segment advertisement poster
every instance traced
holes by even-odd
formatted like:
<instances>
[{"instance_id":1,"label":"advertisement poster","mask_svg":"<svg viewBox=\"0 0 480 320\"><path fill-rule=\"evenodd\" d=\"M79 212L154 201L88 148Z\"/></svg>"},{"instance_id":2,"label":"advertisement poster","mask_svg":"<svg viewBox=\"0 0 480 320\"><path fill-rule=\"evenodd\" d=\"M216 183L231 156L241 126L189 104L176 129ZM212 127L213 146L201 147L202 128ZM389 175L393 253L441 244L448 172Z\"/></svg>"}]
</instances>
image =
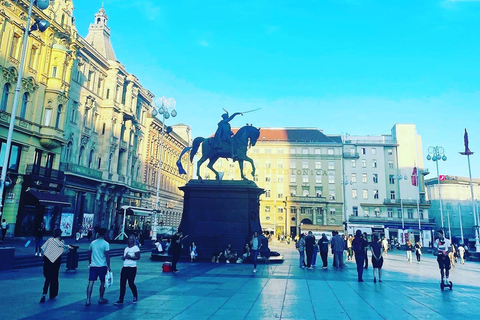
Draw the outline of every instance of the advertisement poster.
<instances>
[{"instance_id":1,"label":"advertisement poster","mask_svg":"<svg viewBox=\"0 0 480 320\"><path fill-rule=\"evenodd\" d=\"M61 219L61 223L60 228L62 231L62 237L69 236L73 235L72 234L73 223L74 215L73 213L62 213Z\"/></svg>"},{"instance_id":2,"label":"advertisement poster","mask_svg":"<svg viewBox=\"0 0 480 320\"><path fill-rule=\"evenodd\" d=\"M89 230L93 230L94 226L93 227L94 214L84 213L83 217L82 230L82 235L85 236L86 236Z\"/></svg>"}]
</instances>

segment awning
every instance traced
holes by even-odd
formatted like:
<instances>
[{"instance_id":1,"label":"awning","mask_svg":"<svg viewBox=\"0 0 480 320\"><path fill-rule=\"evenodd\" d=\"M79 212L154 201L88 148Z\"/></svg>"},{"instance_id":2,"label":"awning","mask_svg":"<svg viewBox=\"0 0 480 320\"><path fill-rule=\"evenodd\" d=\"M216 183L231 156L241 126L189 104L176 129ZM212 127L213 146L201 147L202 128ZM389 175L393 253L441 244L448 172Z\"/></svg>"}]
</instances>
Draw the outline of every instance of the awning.
<instances>
[{"instance_id":1,"label":"awning","mask_svg":"<svg viewBox=\"0 0 480 320\"><path fill-rule=\"evenodd\" d=\"M302 231L302 232L307 231L338 231L342 232L345 230L344 229L343 225L318 225L306 224L302 224L300 227Z\"/></svg>"},{"instance_id":2,"label":"awning","mask_svg":"<svg viewBox=\"0 0 480 320\"><path fill-rule=\"evenodd\" d=\"M70 207L71 205L67 198L65 196L58 194L52 193L42 192L31 190L28 192L38 199L40 205L47 206L49 206Z\"/></svg>"},{"instance_id":3,"label":"awning","mask_svg":"<svg viewBox=\"0 0 480 320\"><path fill-rule=\"evenodd\" d=\"M126 206L122 206L121 208L122 210L126 210L126 214L128 215L143 216L149 216L153 214L152 210L147 208L139 207Z\"/></svg>"}]
</instances>

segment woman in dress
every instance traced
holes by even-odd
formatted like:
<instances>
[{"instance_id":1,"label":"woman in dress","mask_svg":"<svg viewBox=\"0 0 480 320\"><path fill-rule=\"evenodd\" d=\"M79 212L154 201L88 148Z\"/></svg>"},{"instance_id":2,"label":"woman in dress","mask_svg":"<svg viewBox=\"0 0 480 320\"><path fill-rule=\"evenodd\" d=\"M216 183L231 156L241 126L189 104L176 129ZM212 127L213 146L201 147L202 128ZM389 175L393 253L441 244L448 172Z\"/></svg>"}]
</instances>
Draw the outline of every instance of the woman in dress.
<instances>
[{"instance_id":1,"label":"woman in dress","mask_svg":"<svg viewBox=\"0 0 480 320\"><path fill-rule=\"evenodd\" d=\"M379 282L382 282L381 277L383 262L383 255L382 244L383 243L379 242L379 238L377 234L372 235L372 242L370 246L370 249L372 253L372 262L374 279L373 280L375 284L376 282L376 273L378 273L378 276Z\"/></svg>"}]
</instances>

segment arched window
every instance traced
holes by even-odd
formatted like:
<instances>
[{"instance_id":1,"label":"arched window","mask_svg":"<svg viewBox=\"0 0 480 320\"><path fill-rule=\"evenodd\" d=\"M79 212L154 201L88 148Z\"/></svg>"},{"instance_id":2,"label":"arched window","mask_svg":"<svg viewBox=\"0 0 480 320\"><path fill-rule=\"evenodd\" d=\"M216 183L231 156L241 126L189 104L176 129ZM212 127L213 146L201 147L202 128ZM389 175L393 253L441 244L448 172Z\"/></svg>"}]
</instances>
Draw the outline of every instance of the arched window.
<instances>
[{"instance_id":1,"label":"arched window","mask_svg":"<svg viewBox=\"0 0 480 320\"><path fill-rule=\"evenodd\" d=\"M80 149L80 151L78 157L78 165L81 165L83 160L83 157L85 148L83 145Z\"/></svg>"},{"instance_id":2,"label":"arched window","mask_svg":"<svg viewBox=\"0 0 480 320\"><path fill-rule=\"evenodd\" d=\"M27 105L29 97L29 93L26 92L23 94L21 108L19 117L25 119L27 110Z\"/></svg>"},{"instance_id":3,"label":"arched window","mask_svg":"<svg viewBox=\"0 0 480 320\"><path fill-rule=\"evenodd\" d=\"M92 168L91 167L93 163L94 154L94 150L92 149L89 154L88 163L88 168Z\"/></svg>"},{"instance_id":4,"label":"arched window","mask_svg":"<svg viewBox=\"0 0 480 320\"><path fill-rule=\"evenodd\" d=\"M1 111L5 111L7 110L8 98L10 93L10 89L11 87L9 83L6 83L3 88L1 101L0 104L0 109Z\"/></svg>"},{"instance_id":5,"label":"arched window","mask_svg":"<svg viewBox=\"0 0 480 320\"><path fill-rule=\"evenodd\" d=\"M111 152L109 156L108 163L107 172L110 173L111 171L111 167L113 155Z\"/></svg>"},{"instance_id":6,"label":"arched window","mask_svg":"<svg viewBox=\"0 0 480 320\"><path fill-rule=\"evenodd\" d=\"M70 161L71 156L72 152L72 147L73 145L71 141L67 143L67 146L65 152L65 162L69 163Z\"/></svg>"},{"instance_id":7,"label":"arched window","mask_svg":"<svg viewBox=\"0 0 480 320\"><path fill-rule=\"evenodd\" d=\"M60 104L59 106L58 104L57 111L57 115L55 123L55 128L58 129L60 128L60 123L62 111L63 106Z\"/></svg>"}]
</instances>

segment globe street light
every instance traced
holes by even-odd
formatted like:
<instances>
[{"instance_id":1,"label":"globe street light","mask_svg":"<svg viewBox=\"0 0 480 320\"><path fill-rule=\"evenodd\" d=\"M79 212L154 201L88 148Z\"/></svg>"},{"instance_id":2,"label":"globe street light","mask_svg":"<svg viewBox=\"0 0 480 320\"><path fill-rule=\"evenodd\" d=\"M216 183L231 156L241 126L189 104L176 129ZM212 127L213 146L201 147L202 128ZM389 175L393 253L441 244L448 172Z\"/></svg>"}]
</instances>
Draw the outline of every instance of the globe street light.
<instances>
[{"instance_id":1,"label":"globe street light","mask_svg":"<svg viewBox=\"0 0 480 320\"><path fill-rule=\"evenodd\" d=\"M177 116L176 105L175 99L162 97L155 101L156 108L152 109L152 114L154 117L161 113L162 117L161 142L160 150L159 165L157 175L156 198L155 211L154 218L152 226L152 240L157 240L158 215L159 211L160 201L160 184L162 164L164 140L165 134L171 133L171 128L165 126L165 120L170 118L170 116L175 117Z\"/></svg>"},{"instance_id":2,"label":"globe street light","mask_svg":"<svg viewBox=\"0 0 480 320\"><path fill-rule=\"evenodd\" d=\"M437 179L439 194L440 209L441 219L441 228L444 232L444 220L442 204L441 191L440 182L439 167L438 163L440 160L445 161L447 160L447 157L445 156L443 147L439 146L430 146L428 149L428 154L426 158L428 160L434 161L436 164L437 175ZM451 239L451 233L449 236L450 236Z\"/></svg>"},{"instance_id":3,"label":"globe street light","mask_svg":"<svg viewBox=\"0 0 480 320\"><path fill-rule=\"evenodd\" d=\"M8 186L7 173L9 164L11 147L16 117L16 113L18 104L19 96L21 89L22 80L26 54L27 50L28 38L31 32L38 30L43 33L49 26L51 24L45 20L40 20L36 19L32 26L31 23L34 3L41 11L49 7L50 1L48 0L30 0L26 22L26 26L24 30L20 63L14 97L7 138L5 152L0 180L0 218L3 214L3 195L5 186Z\"/></svg>"}]
</instances>

